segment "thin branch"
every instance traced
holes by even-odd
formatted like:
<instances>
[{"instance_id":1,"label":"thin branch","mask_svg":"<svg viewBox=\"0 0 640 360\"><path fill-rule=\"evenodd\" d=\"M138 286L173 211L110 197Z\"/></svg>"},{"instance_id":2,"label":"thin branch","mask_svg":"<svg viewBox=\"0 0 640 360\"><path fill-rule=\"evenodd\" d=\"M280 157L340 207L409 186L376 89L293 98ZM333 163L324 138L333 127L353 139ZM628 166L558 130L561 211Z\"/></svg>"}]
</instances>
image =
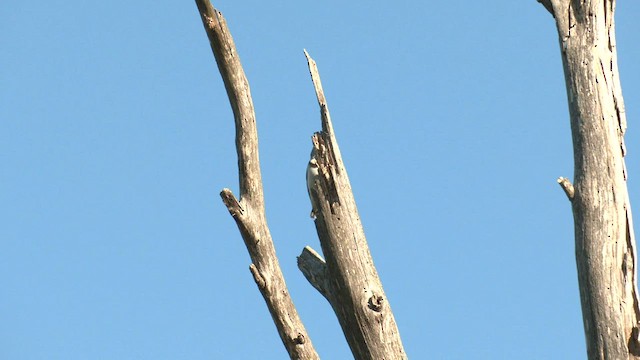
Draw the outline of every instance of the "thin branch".
<instances>
[{"instance_id":1,"label":"thin branch","mask_svg":"<svg viewBox=\"0 0 640 360\"><path fill-rule=\"evenodd\" d=\"M233 112L236 126L236 141L240 181L240 198L251 197L254 204L263 207L264 205L259 159L256 120L249 84L245 74L234 42L222 13L213 7L208 0L196 0L203 24L207 33L220 73L222 77Z\"/></svg>"},{"instance_id":2,"label":"thin branch","mask_svg":"<svg viewBox=\"0 0 640 360\"><path fill-rule=\"evenodd\" d=\"M277 257L266 219L258 152L258 138L255 115L249 85L241 64L235 45L223 16L206 0L196 0L197 5L233 110L236 129L236 145L238 160L240 187L240 200L237 199L229 189L224 189L220 194L224 203L235 221L238 227L251 258L250 270L270 312L282 341L291 359L320 359L317 354L289 294Z\"/></svg>"}]
</instances>

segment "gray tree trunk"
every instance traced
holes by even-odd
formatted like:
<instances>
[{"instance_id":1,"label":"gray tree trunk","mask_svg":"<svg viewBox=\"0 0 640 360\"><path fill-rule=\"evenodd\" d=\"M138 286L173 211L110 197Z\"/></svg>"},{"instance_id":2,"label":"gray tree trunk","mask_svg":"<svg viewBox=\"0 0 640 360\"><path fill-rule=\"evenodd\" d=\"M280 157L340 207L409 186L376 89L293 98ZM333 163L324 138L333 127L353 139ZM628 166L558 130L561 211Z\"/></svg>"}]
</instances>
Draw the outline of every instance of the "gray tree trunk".
<instances>
[{"instance_id":1,"label":"gray tree trunk","mask_svg":"<svg viewBox=\"0 0 640 360\"><path fill-rule=\"evenodd\" d=\"M640 317L636 280L636 253L630 206L626 183L627 177L624 160L625 148L623 137L627 127L618 71L614 25L615 0L538 0L555 17L564 69L574 150L574 184L564 177L558 180L571 202L574 218L576 257L584 326L589 359L640 359L639 321Z\"/></svg>"},{"instance_id":2,"label":"gray tree trunk","mask_svg":"<svg viewBox=\"0 0 640 360\"><path fill-rule=\"evenodd\" d=\"M347 174L336 139L328 108L315 61L305 52L321 112L322 131L313 135L313 148L310 164L310 170L307 176L308 187L317 231L326 262L312 248L306 247L298 260L299 267L310 283L329 301L338 319L351 350L356 359L379 360L407 359L395 320L372 259L365 236Z\"/></svg>"}]
</instances>

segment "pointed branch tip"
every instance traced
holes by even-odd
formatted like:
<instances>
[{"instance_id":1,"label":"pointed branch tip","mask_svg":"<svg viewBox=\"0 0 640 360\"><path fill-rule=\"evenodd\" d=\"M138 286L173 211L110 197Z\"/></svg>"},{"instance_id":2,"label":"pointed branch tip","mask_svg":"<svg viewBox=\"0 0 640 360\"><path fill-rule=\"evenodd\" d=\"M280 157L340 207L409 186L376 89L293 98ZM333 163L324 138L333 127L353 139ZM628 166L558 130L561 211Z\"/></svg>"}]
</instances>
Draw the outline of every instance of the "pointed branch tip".
<instances>
[{"instance_id":1,"label":"pointed branch tip","mask_svg":"<svg viewBox=\"0 0 640 360\"><path fill-rule=\"evenodd\" d=\"M329 294L327 273L327 266L325 261L315 250L308 246L306 246L303 250L301 254L297 259L298 267L310 284L326 298Z\"/></svg>"}]
</instances>

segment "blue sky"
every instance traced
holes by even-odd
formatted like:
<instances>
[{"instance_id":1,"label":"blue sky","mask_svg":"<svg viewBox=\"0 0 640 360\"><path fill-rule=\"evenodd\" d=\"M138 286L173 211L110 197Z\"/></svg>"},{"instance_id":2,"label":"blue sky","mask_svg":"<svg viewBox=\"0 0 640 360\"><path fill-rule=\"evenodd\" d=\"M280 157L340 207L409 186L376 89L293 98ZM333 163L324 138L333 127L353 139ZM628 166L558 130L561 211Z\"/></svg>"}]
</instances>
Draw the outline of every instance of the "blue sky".
<instances>
[{"instance_id":1,"label":"blue sky","mask_svg":"<svg viewBox=\"0 0 640 360\"><path fill-rule=\"evenodd\" d=\"M570 206L555 178L572 175L572 150L561 61L552 17L535 1L500 0L491 3L454 1L426 2L304 2L214 1L226 16L251 85L257 115L267 217L290 292L321 357L331 360L351 358L333 311L297 270L295 259L306 244L319 250L304 179L313 132L320 129L319 114L302 49L306 48L318 63L338 138L371 249L409 356L414 359L581 359L586 358L573 251L573 226ZM217 194L225 186L238 193L233 121L227 98L194 2L157 1L151 2L110 1L5 2L0 7L0 219L0 335L1 359L280 359L288 357L248 269L250 261L236 227ZM629 125L627 143L632 205L640 204L639 178L640 46L637 40L640 3L620 0L616 19L620 69Z\"/></svg>"}]
</instances>

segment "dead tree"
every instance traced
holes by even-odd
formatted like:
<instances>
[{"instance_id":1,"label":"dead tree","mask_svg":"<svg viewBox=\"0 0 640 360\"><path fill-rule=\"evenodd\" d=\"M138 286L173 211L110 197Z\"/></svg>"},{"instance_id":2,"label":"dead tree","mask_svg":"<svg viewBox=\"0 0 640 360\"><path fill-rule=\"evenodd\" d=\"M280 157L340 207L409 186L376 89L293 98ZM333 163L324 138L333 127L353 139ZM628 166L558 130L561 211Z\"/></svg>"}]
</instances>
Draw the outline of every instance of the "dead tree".
<instances>
[{"instance_id":1,"label":"dead tree","mask_svg":"<svg viewBox=\"0 0 640 360\"><path fill-rule=\"evenodd\" d=\"M326 261L313 249L306 247L298 259L298 266L310 283L328 300L335 312L355 359L407 359L391 309L371 257L344 164L338 147L316 64L305 51L321 114L322 131L313 135L313 148L307 179L316 227ZM255 115L248 83L240 62L236 48L224 18L207 0L196 0L197 5L234 113L240 184L240 200L236 199L229 189L223 189L220 196L237 224L251 258L250 270L270 312L282 341L292 359L318 359L317 354L291 299L275 253L275 249L266 221L258 149L258 140Z\"/></svg>"},{"instance_id":2,"label":"dead tree","mask_svg":"<svg viewBox=\"0 0 640 360\"><path fill-rule=\"evenodd\" d=\"M557 179L571 202L574 217L575 247L583 320L589 359L640 359L640 315L636 276L636 252L630 205L626 182L624 133L627 127L617 63L614 23L615 0L538 0L554 17L557 28L567 91L574 152L574 184L565 178Z\"/></svg>"}]
</instances>

